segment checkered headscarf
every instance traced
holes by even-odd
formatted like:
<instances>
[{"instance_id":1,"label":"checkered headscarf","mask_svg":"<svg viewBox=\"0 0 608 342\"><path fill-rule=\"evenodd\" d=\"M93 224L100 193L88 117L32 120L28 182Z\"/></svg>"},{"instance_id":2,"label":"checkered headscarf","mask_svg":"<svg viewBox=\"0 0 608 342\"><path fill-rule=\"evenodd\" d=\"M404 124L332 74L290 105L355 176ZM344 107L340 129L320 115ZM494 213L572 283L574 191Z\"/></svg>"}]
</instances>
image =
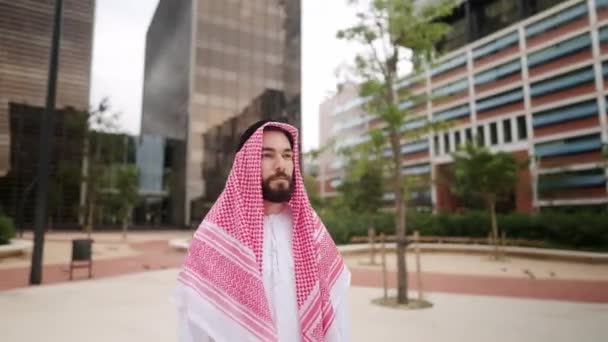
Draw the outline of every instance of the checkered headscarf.
<instances>
[{"instance_id":1,"label":"checkered headscarf","mask_svg":"<svg viewBox=\"0 0 608 342\"><path fill-rule=\"evenodd\" d=\"M186 286L194 290L207 302L224 315L237 323L252 335L252 340L276 341L276 330L263 286L262 275L263 221L264 211L263 205L261 165L263 131L266 126L276 126L291 134L294 142L293 151L294 170L293 175L294 192L289 203L293 221L293 252L298 310L303 341L326 341L335 317L335 297L344 295L346 288L341 280L348 271L331 237L309 203L299 168L297 129L289 125L276 122L269 122L260 127L247 141L237 154L224 191L200 225L190 246L179 280Z\"/></svg>"}]
</instances>

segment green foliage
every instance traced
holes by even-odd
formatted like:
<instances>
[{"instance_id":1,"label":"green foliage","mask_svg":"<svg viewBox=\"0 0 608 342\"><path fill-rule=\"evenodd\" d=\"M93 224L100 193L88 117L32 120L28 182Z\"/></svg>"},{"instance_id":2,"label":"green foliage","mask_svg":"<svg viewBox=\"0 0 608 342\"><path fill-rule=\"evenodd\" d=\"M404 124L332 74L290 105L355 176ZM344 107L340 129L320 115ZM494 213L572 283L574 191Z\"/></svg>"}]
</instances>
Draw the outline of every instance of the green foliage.
<instances>
[{"instance_id":1,"label":"green foliage","mask_svg":"<svg viewBox=\"0 0 608 342\"><path fill-rule=\"evenodd\" d=\"M436 128L434 124L428 122L420 128L406 132L402 127L409 117L410 111L399 109L399 104L404 101L419 103L427 101L426 96L414 95L405 87L397 90L396 83L401 76L401 66L405 64L413 65L416 72L420 71L423 66L429 66L437 43L448 33L449 26L437 19L449 15L456 5L453 1L437 1L430 4L415 3L414 1L390 0L372 0L357 15L358 21L355 25L337 33L338 38L363 45L366 49L355 57L354 63L359 77L363 79L360 96L368 98L365 110L387 124L382 145L390 144L393 156L392 160L392 186L407 193L406 185L401 183L401 153L400 142L414 141ZM396 196L396 208L404 207L402 196ZM359 4L359 1L351 1L351 4ZM407 53L403 48L409 49Z\"/></svg>"},{"instance_id":2,"label":"green foliage","mask_svg":"<svg viewBox=\"0 0 608 342\"><path fill-rule=\"evenodd\" d=\"M453 189L458 195L465 196L472 194L480 197L485 201L495 201L511 194L518 181L518 172L520 167L516 159L512 154L504 152L493 153L486 149L472 144L467 144L463 149L452 154L454 161L454 171L455 181L453 185Z\"/></svg>"},{"instance_id":3,"label":"green foliage","mask_svg":"<svg viewBox=\"0 0 608 342\"><path fill-rule=\"evenodd\" d=\"M118 191L118 195L120 199L120 216L125 217L129 215L132 208L136 205L139 200L138 187L138 180L139 182L137 166L132 165L124 165L119 167L117 171L116 187Z\"/></svg>"},{"instance_id":4,"label":"green foliage","mask_svg":"<svg viewBox=\"0 0 608 342\"><path fill-rule=\"evenodd\" d=\"M5 214L0 213L0 245L7 244L9 243L11 239L15 237L16 230L13 222L9 217L4 215Z\"/></svg>"},{"instance_id":5,"label":"green foliage","mask_svg":"<svg viewBox=\"0 0 608 342\"><path fill-rule=\"evenodd\" d=\"M498 216L498 221L506 235L507 239L518 239L544 242L546 247L580 250L608 251L608 213L568 213L548 212L537 214L516 213ZM430 212L410 210L407 214L407 223L411 231L419 230L422 236L464 237L487 238L491 223L489 214L484 211L474 211L462 213L442 213L434 214ZM325 225L338 244L348 244L353 236L367 236L367 228L365 215L351 210L335 201L333 205L325 207L318 212ZM377 232L391 235L395 234L393 214L384 212L379 214L375 220Z\"/></svg>"},{"instance_id":6,"label":"green foliage","mask_svg":"<svg viewBox=\"0 0 608 342\"><path fill-rule=\"evenodd\" d=\"M106 190L99 199L99 205L108 211L114 217L124 223L128 220L133 209L139 201L138 186L138 169L133 165L115 165L112 167L108 167L104 175L104 180L98 183L102 184Z\"/></svg>"},{"instance_id":7,"label":"green foliage","mask_svg":"<svg viewBox=\"0 0 608 342\"><path fill-rule=\"evenodd\" d=\"M370 148L361 148L344 153L343 157L347 160L346 167L346 175L342 184L338 187L338 191L341 192L344 203L350 210L371 216L374 216L383 205L384 184L384 162L377 157L380 155L378 145L374 146L372 144ZM372 133L372 141L380 141L381 137Z\"/></svg>"},{"instance_id":8,"label":"green foliage","mask_svg":"<svg viewBox=\"0 0 608 342\"><path fill-rule=\"evenodd\" d=\"M314 176L305 174L303 177L304 185L310 202L313 208L317 209L321 207L322 205L322 201L316 191L317 185L316 186L317 181L315 177Z\"/></svg>"}]
</instances>

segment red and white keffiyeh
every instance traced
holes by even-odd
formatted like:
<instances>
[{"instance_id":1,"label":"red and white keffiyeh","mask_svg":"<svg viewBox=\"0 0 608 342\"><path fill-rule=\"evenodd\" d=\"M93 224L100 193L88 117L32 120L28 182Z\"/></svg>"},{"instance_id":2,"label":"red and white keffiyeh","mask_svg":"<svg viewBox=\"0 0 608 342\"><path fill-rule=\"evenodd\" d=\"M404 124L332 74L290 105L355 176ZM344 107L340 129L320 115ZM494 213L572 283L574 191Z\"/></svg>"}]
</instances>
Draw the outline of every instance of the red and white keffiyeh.
<instances>
[{"instance_id":1,"label":"red and white keffiyeh","mask_svg":"<svg viewBox=\"0 0 608 342\"><path fill-rule=\"evenodd\" d=\"M262 279L263 220L264 216L261 167L263 131L266 126L275 126L284 129L292 135L294 143L293 150L294 169L293 174L293 196L289 203L293 221L293 253L297 303L302 341L333 341L337 339L334 327L336 305L344 298L350 281L350 275L331 237L311 206L305 191L298 163L297 129L289 125L270 121L257 130L248 140L237 154L224 190L195 233L179 277L180 288L176 298L188 307L188 319L218 341L277 341L277 334Z\"/></svg>"}]
</instances>

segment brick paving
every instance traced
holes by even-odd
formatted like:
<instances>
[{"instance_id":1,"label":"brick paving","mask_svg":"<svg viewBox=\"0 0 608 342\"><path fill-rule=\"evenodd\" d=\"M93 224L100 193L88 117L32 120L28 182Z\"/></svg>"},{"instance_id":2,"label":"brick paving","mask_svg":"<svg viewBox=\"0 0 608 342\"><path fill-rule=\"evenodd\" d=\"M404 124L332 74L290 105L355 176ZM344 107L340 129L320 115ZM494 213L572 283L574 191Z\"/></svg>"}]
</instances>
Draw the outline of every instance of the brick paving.
<instances>
[{"instance_id":1,"label":"brick paving","mask_svg":"<svg viewBox=\"0 0 608 342\"><path fill-rule=\"evenodd\" d=\"M435 273L422 273L422 286L425 292L437 292L461 294L512 297L536 299L542 299L594 303L608 303L608 281L599 281L552 279L531 279L497 276L460 275ZM374 270L352 269L352 282L353 286L377 287L382 286L382 272ZM387 275L389 288L396 288L396 272L390 270ZM417 275L409 273L408 285L410 289L417 289Z\"/></svg>"},{"instance_id":2,"label":"brick paving","mask_svg":"<svg viewBox=\"0 0 608 342\"><path fill-rule=\"evenodd\" d=\"M422 281L424 290L428 292L438 292L478 295L542 299L595 303L608 303L608 281L567 280L561 279L530 279L495 276L461 275L437 273L422 273ZM171 249L168 245L168 240L153 240L129 243L140 254L136 256L124 257L98 261L94 261L93 272L93 278L104 278L126 274L180 267L185 253ZM28 287L29 267L16 268L0 270L0 290ZM382 273L378 270L352 268L352 282L353 286L376 287L382 287ZM43 273L43 283L47 284L65 282L69 281L68 264L56 264L54 265L45 265ZM75 280L87 279L87 269L76 269L75 274ZM388 271L388 286L394 288L396 284L396 272ZM417 282L414 274L410 274L410 289L416 289Z\"/></svg>"},{"instance_id":3,"label":"brick paving","mask_svg":"<svg viewBox=\"0 0 608 342\"><path fill-rule=\"evenodd\" d=\"M184 253L172 250L168 245L168 240L159 240L135 243L131 243L132 247L142 254L141 255L94 261L93 264L93 278L102 278L146 271L151 270L156 270L179 267L184 257ZM28 286L30 267L21 267L8 269L0 270L0 290L10 289L24 287ZM43 271L43 284L49 284L69 281L69 271L68 264L55 264L51 265L45 265ZM85 268L74 270L74 280L87 279L88 270Z\"/></svg>"}]
</instances>

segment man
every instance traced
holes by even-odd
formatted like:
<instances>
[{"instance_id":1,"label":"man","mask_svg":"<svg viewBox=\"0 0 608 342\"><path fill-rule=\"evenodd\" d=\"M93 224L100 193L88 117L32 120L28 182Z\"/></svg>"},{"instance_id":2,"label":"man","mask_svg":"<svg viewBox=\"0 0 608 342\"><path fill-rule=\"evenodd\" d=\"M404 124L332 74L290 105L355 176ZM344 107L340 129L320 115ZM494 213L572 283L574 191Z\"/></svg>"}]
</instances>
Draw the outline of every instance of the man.
<instances>
[{"instance_id":1,"label":"man","mask_svg":"<svg viewBox=\"0 0 608 342\"><path fill-rule=\"evenodd\" d=\"M262 120L248 128L243 135L225 189L198 228L192 241L180 275L175 297L179 310L180 342L209 341L277 341L281 342L312 341L349 341L349 328L346 314L346 294L350 281L350 274L329 234L310 205L299 169L298 161L297 130L286 124Z\"/></svg>"}]
</instances>

